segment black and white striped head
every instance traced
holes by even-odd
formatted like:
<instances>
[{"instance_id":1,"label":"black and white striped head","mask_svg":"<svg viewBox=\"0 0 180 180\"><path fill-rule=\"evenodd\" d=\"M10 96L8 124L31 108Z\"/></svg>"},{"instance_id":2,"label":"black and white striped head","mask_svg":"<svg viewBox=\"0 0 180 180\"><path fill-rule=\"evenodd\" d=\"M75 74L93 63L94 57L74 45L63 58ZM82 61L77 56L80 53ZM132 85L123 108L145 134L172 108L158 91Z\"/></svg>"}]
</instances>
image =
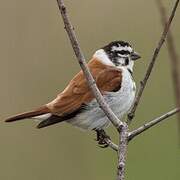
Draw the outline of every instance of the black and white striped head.
<instances>
[{"instance_id":1,"label":"black and white striped head","mask_svg":"<svg viewBox=\"0 0 180 180\"><path fill-rule=\"evenodd\" d=\"M133 69L134 61L140 58L140 55L136 52L134 51L132 47L128 42L122 41L114 41L112 42L100 49L101 50L96 51L95 56L97 56L97 58L100 58L103 62L107 64L116 66L117 67L121 67L123 66L128 68L131 70Z\"/></svg>"}]
</instances>

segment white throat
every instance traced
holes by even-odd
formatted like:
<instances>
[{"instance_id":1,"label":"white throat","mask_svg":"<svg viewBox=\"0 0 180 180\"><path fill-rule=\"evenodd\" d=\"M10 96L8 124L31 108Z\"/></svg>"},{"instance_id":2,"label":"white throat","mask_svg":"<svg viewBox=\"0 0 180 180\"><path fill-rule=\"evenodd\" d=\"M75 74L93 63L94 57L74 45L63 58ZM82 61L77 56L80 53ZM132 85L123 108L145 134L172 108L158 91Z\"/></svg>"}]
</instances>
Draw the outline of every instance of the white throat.
<instances>
[{"instance_id":1,"label":"white throat","mask_svg":"<svg viewBox=\"0 0 180 180\"><path fill-rule=\"evenodd\" d=\"M103 49L100 49L98 50L94 53L93 58L97 58L99 60L104 64L106 65L115 66L109 58L108 56Z\"/></svg>"}]
</instances>

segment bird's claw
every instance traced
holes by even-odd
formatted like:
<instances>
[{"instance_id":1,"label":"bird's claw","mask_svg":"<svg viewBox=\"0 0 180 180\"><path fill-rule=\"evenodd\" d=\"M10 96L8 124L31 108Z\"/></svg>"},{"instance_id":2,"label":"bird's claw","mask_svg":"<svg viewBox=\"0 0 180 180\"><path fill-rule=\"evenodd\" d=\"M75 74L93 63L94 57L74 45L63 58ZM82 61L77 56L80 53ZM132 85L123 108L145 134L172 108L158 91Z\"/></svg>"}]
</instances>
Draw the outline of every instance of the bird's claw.
<instances>
[{"instance_id":1,"label":"bird's claw","mask_svg":"<svg viewBox=\"0 0 180 180\"><path fill-rule=\"evenodd\" d=\"M104 130L96 130L97 136L96 141L98 141L98 146L101 148L107 148L109 146L106 141L106 139L110 139L110 138L106 133Z\"/></svg>"}]
</instances>

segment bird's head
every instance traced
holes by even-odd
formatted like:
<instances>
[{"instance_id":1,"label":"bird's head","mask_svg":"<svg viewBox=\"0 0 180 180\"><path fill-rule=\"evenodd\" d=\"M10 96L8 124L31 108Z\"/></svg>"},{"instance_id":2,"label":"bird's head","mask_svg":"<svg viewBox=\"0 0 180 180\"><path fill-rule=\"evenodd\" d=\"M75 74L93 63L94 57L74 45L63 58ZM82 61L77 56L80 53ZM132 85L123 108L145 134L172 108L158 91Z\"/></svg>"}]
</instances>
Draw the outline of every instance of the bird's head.
<instances>
[{"instance_id":1,"label":"bird's head","mask_svg":"<svg viewBox=\"0 0 180 180\"><path fill-rule=\"evenodd\" d=\"M119 67L125 67L132 71L133 71L133 69L134 61L142 57L136 52L134 50L131 45L127 42L123 41L113 41L100 49L93 55L98 58L104 63L108 65Z\"/></svg>"}]
</instances>

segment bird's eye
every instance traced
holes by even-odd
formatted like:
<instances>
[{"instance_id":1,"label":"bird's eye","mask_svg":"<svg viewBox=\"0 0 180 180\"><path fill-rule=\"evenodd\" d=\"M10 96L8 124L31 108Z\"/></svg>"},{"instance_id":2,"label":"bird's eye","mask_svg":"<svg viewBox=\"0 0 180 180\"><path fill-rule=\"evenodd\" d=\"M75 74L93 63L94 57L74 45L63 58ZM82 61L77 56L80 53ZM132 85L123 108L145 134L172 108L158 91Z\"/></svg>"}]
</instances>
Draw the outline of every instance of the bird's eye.
<instances>
[{"instance_id":1,"label":"bird's eye","mask_svg":"<svg viewBox=\"0 0 180 180\"><path fill-rule=\"evenodd\" d=\"M131 53L129 51L125 50L121 50L120 53L122 55L129 55Z\"/></svg>"}]
</instances>

